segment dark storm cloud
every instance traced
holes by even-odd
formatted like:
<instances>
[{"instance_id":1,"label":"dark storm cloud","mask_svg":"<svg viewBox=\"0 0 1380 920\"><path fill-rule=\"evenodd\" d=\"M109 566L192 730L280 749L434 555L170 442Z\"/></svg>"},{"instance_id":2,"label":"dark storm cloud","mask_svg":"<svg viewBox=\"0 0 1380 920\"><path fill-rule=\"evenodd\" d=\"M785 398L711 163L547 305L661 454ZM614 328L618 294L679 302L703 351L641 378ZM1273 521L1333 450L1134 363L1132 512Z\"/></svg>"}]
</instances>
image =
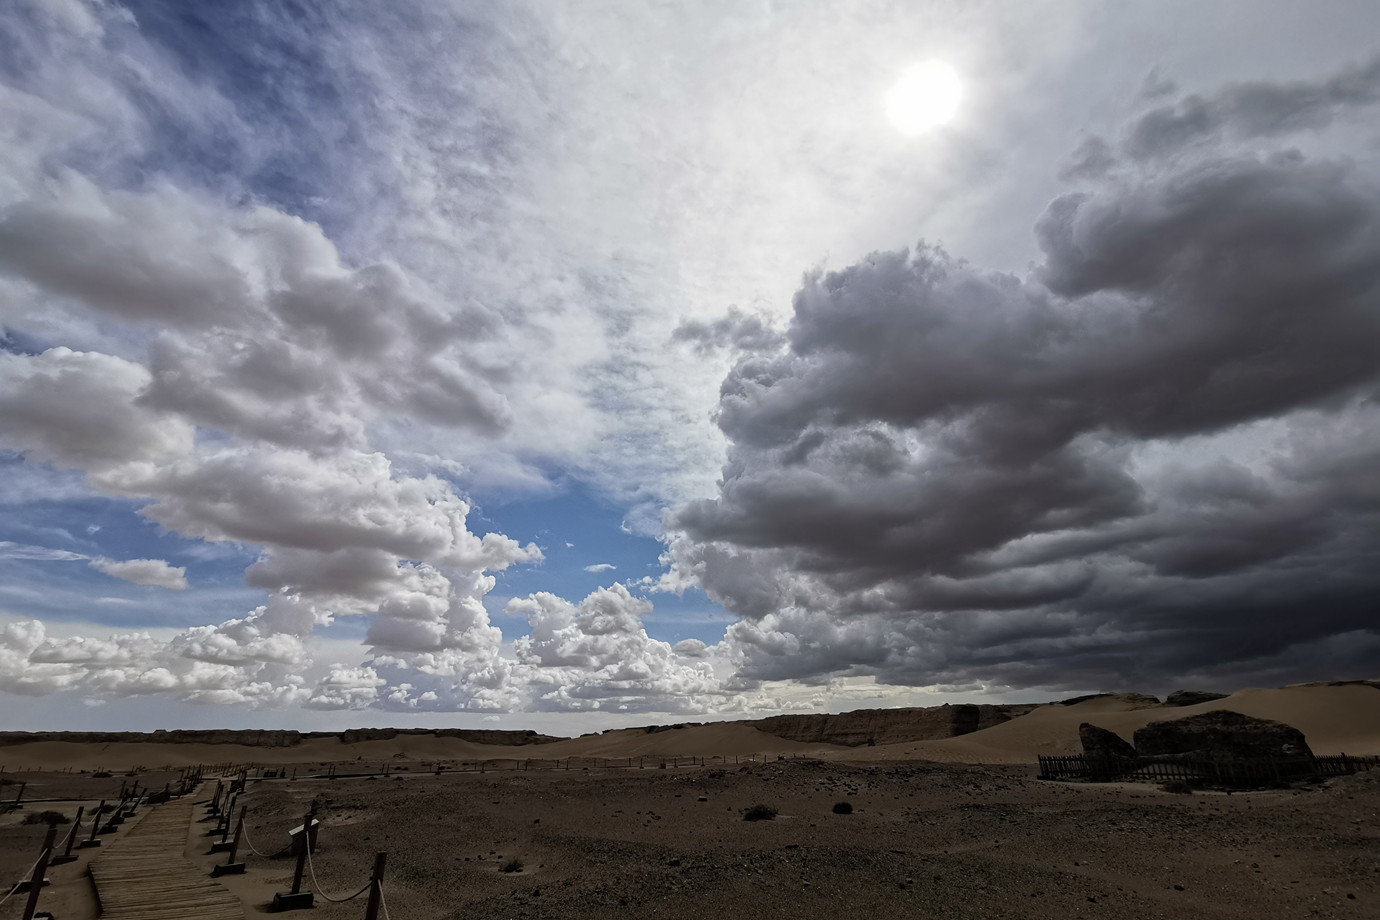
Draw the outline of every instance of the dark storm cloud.
<instances>
[{"instance_id":1,"label":"dark storm cloud","mask_svg":"<svg viewBox=\"0 0 1380 920\"><path fill-rule=\"evenodd\" d=\"M1172 154L1188 146L1228 134L1240 137L1273 137L1302 130L1326 128L1344 109L1374 105L1380 98L1380 56L1362 65L1352 66L1325 80L1276 83L1263 81L1235 83L1209 96L1190 95L1176 104L1155 108L1132 125L1126 139L1126 151L1139 160Z\"/></svg>"},{"instance_id":2,"label":"dark storm cloud","mask_svg":"<svg viewBox=\"0 0 1380 920\"><path fill-rule=\"evenodd\" d=\"M716 349L763 351L775 348L783 341L780 334L771 328L761 315L743 313L737 306L730 306L726 315L711 322L686 320L672 332L672 341L689 343L701 354L708 354Z\"/></svg>"},{"instance_id":3,"label":"dark storm cloud","mask_svg":"<svg viewBox=\"0 0 1380 920\"><path fill-rule=\"evenodd\" d=\"M1380 405L1380 196L1365 167L1288 152L1245 155L1207 148L1131 180L1096 167L1079 172L1092 188L1053 201L1035 227L1045 258L1024 278L979 269L935 249L878 253L841 271L814 274L796 295L787 351L746 356L723 381L718 422L732 442L719 496L681 508L672 555L679 567L745 619L729 631L747 678L815 678L831 672L873 673L883 680L926 684L978 679L1025 685L1163 685L1185 676L1332 676L1380 648L1374 628L1380 551ZM1262 135L1323 126L1338 107L1375 99L1380 62L1315 84L1239 84L1203 102L1217 126ZM1085 163L1107 151L1084 144Z\"/></svg>"}]
</instances>

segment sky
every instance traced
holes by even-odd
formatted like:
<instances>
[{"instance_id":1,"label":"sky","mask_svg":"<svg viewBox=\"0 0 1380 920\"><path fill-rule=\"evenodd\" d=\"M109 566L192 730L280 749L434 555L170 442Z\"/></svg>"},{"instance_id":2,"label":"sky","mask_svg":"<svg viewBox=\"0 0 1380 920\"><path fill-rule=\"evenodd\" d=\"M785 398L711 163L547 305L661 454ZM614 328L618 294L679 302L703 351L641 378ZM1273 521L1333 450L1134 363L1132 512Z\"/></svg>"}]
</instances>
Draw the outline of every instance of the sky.
<instances>
[{"instance_id":1,"label":"sky","mask_svg":"<svg viewBox=\"0 0 1380 920\"><path fill-rule=\"evenodd\" d=\"M623 725L902 705L1039 700L1105 690L1231 689L1380 674L1380 10L1368 2L753 2L179 2L168 0L12 0L0 6L0 701L9 730L398 725L522 728L569 735Z\"/></svg>"}]
</instances>

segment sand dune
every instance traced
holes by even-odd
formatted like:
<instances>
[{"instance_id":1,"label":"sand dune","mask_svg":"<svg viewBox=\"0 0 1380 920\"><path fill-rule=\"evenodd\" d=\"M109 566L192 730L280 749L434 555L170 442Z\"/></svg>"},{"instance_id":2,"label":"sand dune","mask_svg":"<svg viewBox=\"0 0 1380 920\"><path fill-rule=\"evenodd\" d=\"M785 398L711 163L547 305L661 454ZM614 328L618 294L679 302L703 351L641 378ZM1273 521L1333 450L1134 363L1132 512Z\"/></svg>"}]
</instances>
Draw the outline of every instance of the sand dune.
<instances>
[{"instance_id":1,"label":"sand dune","mask_svg":"<svg viewBox=\"0 0 1380 920\"><path fill-rule=\"evenodd\" d=\"M1283 722L1302 730L1315 754L1380 755L1380 688L1356 684L1337 686L1301 686L1270 690L1244 690L1220 700L1183 707L1146 707L1113 695L1068 706L1053 703L1009 722L965 736L945 740L895 744L873 750L883 759L919 758L953 762L1010 763L1034 761L1038 755L1079 753L1078 725L1086 721L1111 730L1130 740L1135 730L1151 722L1180 718L1220 709Z\"/></svg>"},{"instance_id":2,"label":"sand dune","mask_svg":"<svg viewBox=\"0 0 1380 920\"><path fill-rule=\"evenodd\" d=\"M271 765L402 761L546 759L573 757L609 758L779 755L853 761L918 759L975 763L1032 763L1040 755L1078 752L1078 724L1089 721L1130 739L1135 730L1153 721L1180 718L1221 708L1288 723L1302 730L1316 754L1380 755L1380 689L1365 684L1297 686L1271 690L1244 690L1220 700L1183 707L1154 706L1133 695L1106 695L1070 705L1048 704L1005 723L955 738L855 747L792 741L766 733L745 722L720 722L658 730L626 729L543 744L493 745L431 735L407 735L345 744L339 738L312 738L293 746L145 742L81 743L42 741L0 747L0 764L9 769L73 769L173 766L227 762Z\"/></svg>"},{"instance_id":3,"label":"sand dune","mask_svg":"<svg viewBox=\"0 0 1380 920\"><path fill-rule=\"evenodd\" d=\"M814 756L858 750L841 746L815 744L793 741L774 736L742 723L722 722L649 732L642 728L613 731L544 745L533 756L593 756L602 757L747 755L752 754L797 754Z\"/></svg>"}]
</instances>

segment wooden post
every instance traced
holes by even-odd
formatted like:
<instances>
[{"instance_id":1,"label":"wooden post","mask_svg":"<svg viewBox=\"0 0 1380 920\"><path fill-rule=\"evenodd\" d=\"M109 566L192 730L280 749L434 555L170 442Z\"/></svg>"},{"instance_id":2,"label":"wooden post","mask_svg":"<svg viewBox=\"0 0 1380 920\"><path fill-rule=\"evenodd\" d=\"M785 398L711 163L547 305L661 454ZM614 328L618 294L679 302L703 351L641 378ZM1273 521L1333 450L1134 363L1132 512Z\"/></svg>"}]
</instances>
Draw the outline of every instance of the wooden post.
<instances>
[{"instance_id":1,"label":"wooden post","mask_svg":"<svg viewBox=\"0 0 1380 920\"><path fill-rule=\"evenodd\" d=\"M26 782L21 782L17 794L15 801L11 807L14 809L20 808L22 800L27 784Z\"/></svg>"},{"instance_id":2,"label":"wooden post","mask_svg":"<svg viewBox=\"0 0 1380 920\"><path fill-rule=\"evenodd\" d=\"M101 800L100 804L93 814L92 819L90 838L81 845L84 847L92 847L100 845L97 836L101 819L105 805L105 800Z\"/></svg>"},{"instance_id":3,"label":"wooden post","mask_svg":"<svg viewBox=\"0 0 1380 920\"><path fill-rule=\"evenodd\" d=\"M300 892L302 879L308 852L310 828L314 817L314 811L309 811L305 816L302 832L297 843L297 855L291 891L294 895Z\"/></svg>"},{"instance_id":4,"label":"wooden post","mask_svg":"<svg viewBox=\"0 0 1380 920\"><path fill-rule=\"evenodd\" d=\"M381 897L381 884L386 863L386 853L376 853L376 858L371 879L370 892L366 910L365 920L378 920Z\"/></svg>"},{"instance_id":5,"label":"wooden post","mask_svg":"<svg viewBox=\"0 0 1380 920\"><path fill-rule=\"evenodd\" d=\"M35 865L30 884L29 896L23 916L23 920L33 920L46 871L56 836L56 824L50 824L43 844L43 850L38 861Z\"/></svg>"},{"instance_id":6,"label":"wooden post","mask_svg":"<svg viewBox=\"0 0 1380 920\"><path fill-rule=\"evenodd\" d=\"M235 864L239 840L240 841L243 831L245 818L247 811L247 806L242 806L239 814L234 833L234 837L229 852L227 864Z\"/></svg>"},{"instance_id":7,"label":"wooden post","mask_svg":"<svg viewBox=\"0 0 1380 920\"><path fill-rule=\"evenodd\" d=\"M213 865L211 874L213 878L228 874L243 874L246 868L245 863L236 861L238 844L244 831L244 824L247 806L242 806L240 811L233 838L226 847L219 847L213 844L212 853L220 849L228 849L228 857L226 863Z\"/></svg>"},{"instance_id":8,"label":"wooden post","mask_svg":"<svg viewBox=\"0 0 1380 920\"><path fill-rule=\"evenodd\" d=\"M53 857L52 862L56 864L72 862L77 858L71 855L81 823L84 812L84 806L78 808L72 827L66 837L63 855Z\"/></svg>"},{"instance_id":9,"label":"wooden post","mask_svg":"<svg viewBox=\"0 0 1380 920\"><path fill-rule=\"evenodd\" d=\"M237 800L237 796L231 796L225 812L221 841L222 845L227 842L230 831L234 806Z\"/></svg>"}]
</instances>

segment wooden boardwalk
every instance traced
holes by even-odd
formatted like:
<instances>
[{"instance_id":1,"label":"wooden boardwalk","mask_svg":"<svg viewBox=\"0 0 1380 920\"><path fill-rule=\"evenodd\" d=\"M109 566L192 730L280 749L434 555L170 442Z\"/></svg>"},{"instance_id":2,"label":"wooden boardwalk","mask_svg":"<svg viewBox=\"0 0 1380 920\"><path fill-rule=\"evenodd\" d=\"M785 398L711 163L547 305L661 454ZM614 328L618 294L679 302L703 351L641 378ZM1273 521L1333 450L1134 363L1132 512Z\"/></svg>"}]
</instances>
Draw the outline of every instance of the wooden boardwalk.
<instances>
[{"instance_id":1,"label":"wooden boardwalk","mask_svg":"<svg viewBox=\"0 0 1380 920\"><path fill-rule=\"evenodd\" d=\"M132 827L116 837L106 836L102 854L92 862L90 869L100 903L102 920L246 920L240 900L223 886L215 882L183 856L194 809L191 795L152 808Z\"/></svg>"}]
</instances>

